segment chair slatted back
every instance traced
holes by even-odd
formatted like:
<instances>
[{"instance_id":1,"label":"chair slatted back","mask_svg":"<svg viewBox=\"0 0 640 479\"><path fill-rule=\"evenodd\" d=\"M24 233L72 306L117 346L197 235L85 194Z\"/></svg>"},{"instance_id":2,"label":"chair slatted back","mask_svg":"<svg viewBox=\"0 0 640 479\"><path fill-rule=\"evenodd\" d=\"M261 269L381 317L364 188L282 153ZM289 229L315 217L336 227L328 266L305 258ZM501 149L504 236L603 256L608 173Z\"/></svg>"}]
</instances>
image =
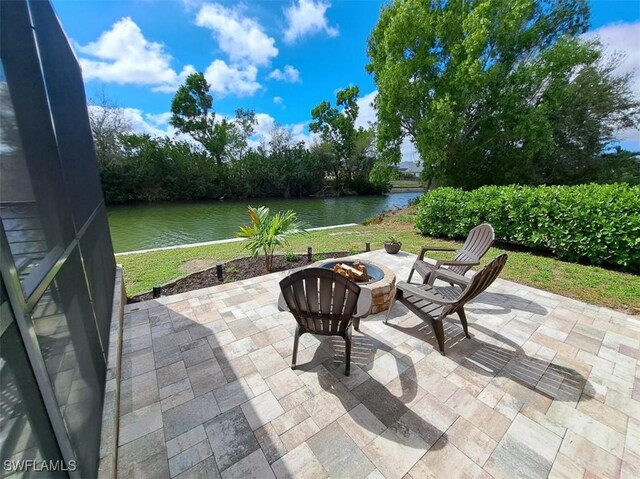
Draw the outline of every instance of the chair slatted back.
<instances>
[{"instance_id":1,"label":"chair slatted back","mask_svg":"<svg viewBox=\"0 0 640 479\"><path fill-rule=\"evenodd\" d=\"M360 287L346 278L325 268L307 268L289 275L280 281L280 287L287 306L300 326L309 332L317 334L334 335L341 335L346 329L355 313L360 292Z\"/></svg>"},{"instance_id":2,"label":"chair slatted back","mask_svg":"<svg viewBox=\"0 0 640 479\"><path fill-rule=\"evenodd\" d=\"M448 312L448 314L453 314L459 310L467 303L487 289L495 280L501 272L505 265L508 257L507 254L501 254L488 263L484 268L474 275L469 284L462 293L456 304L454 304Z\"/></svg>"},{"instance_id":3,"label":"chair slatted back","mask_svg":"<svg viewBox=\"0 0 640 479\"><path fill-rule=\"evenodd\" d=\"M473 228L469 233L462 247L455 255L454 260L459 261L477 261L486 253L493 243L495 236L493 227L489 223L484 223ZM452 272L463 275L470 269L470 266L447 266Z\"/></svg>"}]
</instances>

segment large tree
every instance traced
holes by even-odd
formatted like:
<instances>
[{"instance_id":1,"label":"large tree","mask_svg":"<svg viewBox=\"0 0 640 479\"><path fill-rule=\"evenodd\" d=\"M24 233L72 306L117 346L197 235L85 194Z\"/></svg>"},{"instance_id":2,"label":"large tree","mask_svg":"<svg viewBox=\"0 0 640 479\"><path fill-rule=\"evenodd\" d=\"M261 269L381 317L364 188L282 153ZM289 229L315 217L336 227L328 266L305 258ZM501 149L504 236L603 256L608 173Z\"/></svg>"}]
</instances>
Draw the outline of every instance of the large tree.
<instances>
[{"instance_id":1,"label":"large tree","mask_svg":"<svg viewBox=\"0 0 640 479\"><path fill-rule=\"evenodd\" d=\"M591 160L613 141L617 130L638 125L639 109L630 89L628 78L614 76L613 63L604 61L600 45L595 41L585 42L579 38L588 28L589 12L586 0L395 0L383 9L368 42L369 70L377 84L378 142L380 148L396 145L406 135L413 141L423 161L425 179L437 178L443 183L470 188L489 183L553 183L577 181L593 164Z\"/></svg>"},{"instance_id":2,"label":"large tree","mask_svg":"<svg viewBox=\"0 0 640 479\"><path fill-rule=\"evenodd\" d=\"M359 95L359 89L356 85L338 91L336 95L336 107L332 107L330 102L324 101L317 105L311 112L313 120L309 125L310 132L318 133L333 156L332 167L337 186L341 190L345 189L354 191L358 193L370 193L371 185L369 181L369 175L376 160L373 130L355 126L359 111L357 102Z\"/></svg>"},{"instance_id":3,"label":"large tree","mask_svg":"<svg viewBox=\"0 0 640 479\"><path fill-rule=\"evenodd\" d=\"M107 97L103 88L95 98L91 99L89 106L89 119L94 141L97 162L101 171L112 166L113 164L121 162L125 154L123 138L133 132L133 128L129 119L127 118L125 110Z\"/></svg>"},{"instance_id":4,"label":"large tree","mask_svg":"<svg viewBox=\"0 0 640 479\"><path fill-rule=\"evenodd\" d=\"M209 94L210 86L203 73L195 73L188 76L184 85L179 87L171 103L172 116L170 122L177 130L189 135L200 144L219 167L225 160L234 159L243 154L246 149L248 139L253 133L256 122L254 112L240 109L236 111L236 117L233 121L226 118L216 119L216 114L213 110L213 97Z\"/></svg>"}]
</instances>

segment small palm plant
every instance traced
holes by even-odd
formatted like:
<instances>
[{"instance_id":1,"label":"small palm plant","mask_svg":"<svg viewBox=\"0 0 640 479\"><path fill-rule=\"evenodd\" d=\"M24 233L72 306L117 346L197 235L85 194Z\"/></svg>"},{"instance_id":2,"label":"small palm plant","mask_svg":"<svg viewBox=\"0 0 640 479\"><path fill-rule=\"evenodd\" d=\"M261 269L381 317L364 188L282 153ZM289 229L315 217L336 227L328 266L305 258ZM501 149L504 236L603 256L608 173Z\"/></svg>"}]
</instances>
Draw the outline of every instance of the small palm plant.
<instances>
[{"instance_id":1,"label":"small palm plant","mask_svg":"<svg viewBox=\"0 0 640 479\"><path fill-rule=\"evenodd\" d=\"M277 212L271 216L269 208L265 207L254 208L249 205L248 213L251 220L251 224L247 226L242 226L236 236L250 239L245 246L252 254L253 257L257 257L262 252L265 256L265 266L267 271L271 271L274 252L277 247L288 245L288 239L293 235L306 233L303 223L299 221L295 212L291 211Z\"/></svg>"}]
</instances>

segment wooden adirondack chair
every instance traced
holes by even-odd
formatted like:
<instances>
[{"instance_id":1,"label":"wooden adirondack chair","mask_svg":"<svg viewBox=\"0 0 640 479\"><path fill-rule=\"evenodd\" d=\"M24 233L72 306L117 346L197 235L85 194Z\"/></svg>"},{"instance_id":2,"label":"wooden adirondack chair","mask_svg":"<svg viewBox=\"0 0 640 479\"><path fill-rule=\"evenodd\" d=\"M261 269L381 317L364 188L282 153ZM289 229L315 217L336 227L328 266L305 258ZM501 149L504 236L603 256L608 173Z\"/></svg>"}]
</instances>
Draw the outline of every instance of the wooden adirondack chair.
<instances>
[{"instance_id":1,"label":"wooden adirondack chair","mask_svg":"<svg viewBox=\"0 0 640 479\"><path fill-rule=\"evenodd\" d=\"M495 234L492 226L488 223L484 223L475 227L470 231L466 240L461 249L457 250L453 260L439 260L434 264L428 262L424 260L426 251L456 251L455 249L442 247L422 247L419 255L410 272L407 282L410 283L414 272L416 272L423 277L423 284L427 284L432 273L437 270L440 271L439 278L452 284L467 285L470 279L465 276L466 272L473 266L480 264L480 260L491 246L495 238Z\"/></svg>"},{"instance_id":2,"label":"wooden adirondack chair","mask_svg":"<svg viewBox=\"0 0 640 479\"><path fill-rule=\"evenodd\" d=\"M470 279L466 287L460 293L453 291L451 287L440 288L429 285L419 285L400 282L396 285L396 294L388 311L384 323L388 323L390 312L397 299L419 317L430 324L436 337L441 354L445 354L445 341L442 321L446 316L456 313L461 321L465 336L469 338L467 321L464 309L464 305L484 291L491 285L501 272L507 260L507 254L501 254L490 262Z\"/></svg>"},{"instance_id":3,"label":"wooden adirondack chair","mask_svg":"<svg viewBox=\"0 0 640 479\"><path fill-rule=\"evenodd\" d=\"M322 268L305 268L291 274L280 281L281 294L277 305L281 311L290 311L298 323L295 334L291 368L295 370L296 364L299 338L302 334L309 333L320 335L341 336L345 341L346 362L345 375L350 376L350 368L352 324L358 331L360 319L368 315L371 309L372 299L370 290L362 288L355 283L340 275L328 269Z\"/></svg>"}]
</instances>

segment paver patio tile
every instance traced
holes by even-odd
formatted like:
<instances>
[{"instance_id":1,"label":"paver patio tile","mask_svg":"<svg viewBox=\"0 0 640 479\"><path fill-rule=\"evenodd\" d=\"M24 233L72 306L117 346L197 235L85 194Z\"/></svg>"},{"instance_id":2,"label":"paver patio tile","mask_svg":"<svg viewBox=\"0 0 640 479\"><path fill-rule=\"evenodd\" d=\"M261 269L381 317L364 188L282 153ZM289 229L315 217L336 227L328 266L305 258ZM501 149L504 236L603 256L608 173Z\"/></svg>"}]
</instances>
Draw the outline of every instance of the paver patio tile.
<instances>
[{"instance_id":1,"label":"paver patio tile","mask_svg":"<svg viewBox=\"0 0 640 479\"><path fill-rule=\"evenodd\" d=\"M302 405L318 426L321 429L333 422L345 413L357 405L358 401L345 387L338 383L330 390L317 393Z\"/></svg>"},{"instance_id":2,"label":"paver patio tile","mask_svg":"<svg viewBox=\"0 0 640 479\"><path fill-rule=\"evenodd\" d=\"M191 338L188 331L184 330L180 331L158 337L153 339L153 348L154 352L173 347L178 347L182 345L187 344L191 342Z\"/></svg>"},{"instance_id":3,"label":"paver patio tile","mask_svg":"<svg viewBox=\"0 0 640 479\"><path fill-rule=\"evenodd\" d=\"M157 402L121 416L119 424L119 445L124 445L134 440L146 435L163 427L162 415L161 410L160 403Z\"/></svg>"},{"instance_id":4,"label":"paver patio tile","mask_svg":"<svg viewBox=\"0 0 640 479\"><path fill-rule=\"evenodd\" d=\"M146 373L141 374L125 380L121 381L120 400L120 414L121 416L141 408L160 401L159 395L158 384L155 369Z\"/></svg>"},{"instance_id":5,"label":"paver patio tile","mask_svg":"<svg viewBox=\"0 0 640 479\"><path fill-rule=\"evenodd\" d=\"M196 397L225 385L227 381L218 363L215 359L210 359L197 364L188 368L187 371L192 387L194 394Z\"/></svg>"},{"instance_id":6,"label":"paver patio tile","mask_svg":"<svg viewBox=\"0 0 640 479\"><path fill-rule=\"evenodd\" d=\"M284 411L273 394L269 390L261 395L257 396L241 405L241 407L252 430L254 430L273 420L285 412Z\"/></svg>"},{"instance_id":7,"label":"paver patio tile","mask_svg":"<svg viewBox=\"0 0 640 479\"><path fill-rule=\"evenodd\" d=\"M277 434L281 435L309 417L308 412L301 406L296 406L272 421L271 423Z\"/></svg>"},{"instance_id":8,"label":"paver patio tile","mask_svg":"<svg viewBox=\"0 0 640 479\"><path fill-rule=\"evenodd\" d=\"M151 335L145 335L139 337L123 340L122 345L122 354L125 355L131 354L144 349L150 348L152 345L152 339Z\"/></svg>"},{"instance_id":9,"label":"paver patio tile","mask_svg":"<svg viewBox=\"0 0 640 479\"><path fill-rule=\"evenodd\" d=\"M214 358L212 349L206 339L202 338L185 345L181 346L181 349L184 363L187 368L195 365L207 360Z\"/></svg>"},{"instance_id":10,"label":"paver patio tile","mask_svg":"<svg viewBox=\"0 0 640 479\"><path fill-rule=\"evenodd\" d=\"M596 476L603 477L617 477L621 469L621 460L613 455L605 451L586 439L570 430L568 430L562 442L560 452L571 459L577 464Z\"/></svg>"},{"instance_id":11,"label":"paver patio tile","mask_svg":"<svg viewBox=\"0 0 640 479\"><path fill-rule=\"evenodd\" d=\"M370 443L364 447L363 451L369 459L384 476L389 479L400 479L409 471L424 454L427 450L428 446L419 435L409 430L403 430L400 435L388 428L380 435Z\"/></svg>"},{"instance_id":12,"label":"paver patio tile","mask_svg":"<svg viewBox=\"0 0 640 479\"><path fill-rule=\"evenodd\" d=\"M127 355L123 355L121 359L121 380L125 380L138 375L151 371L155 369L155 362L152 348L146 348Z\"/></svg>"},{"instance_id":13,"label":"paver patio tile","mask_svg":"<svg viewBox=\"0 0 640 479\"><path fill-rule=\"evenodd\" d=\"M558 453L555 460L549 475L549 479L572 479L582 477L585 475L585 469L577 464L570 458L561 453Z\"/></svg>"},{"instance_id":14,"label":"paver patio tile","mask_svg":"<svg viewBox=\"0 0 640 479\"><path fill-rule=\"evenodd\" d=\"M234 336L239 340L253 335L260 332L260 328L255 324L254 320L246 317L242 317L234 321L228 322L229 329L233 332Z\"/></svg>"},{"instance_id":15,"label":"paver patio tile","mask_svg":"<svg viewBox=\"0 0 640 479\"><path fill-rule=\"evenodd\" d=\"M278 353L273 346L268 346L250 353L249 356L253 362L261 376L266 379L267 377L271 376L288 367L287 363L282 358Z\"/></svg>"},{"instance_id":16,"label":"paver patio tile","mask_svg":"<svg viewBox=\"0 0 640 479\"><path fill-rule=\"evenodd\" d=\"M497 442L492 439L460 416L450 428L446 430L446 439L469 458L480 466L484 465L486 461L497 446Z\"/></svg>"},{"instance_id":17,"label":"paver patio tile","mask_svg":"<svg viewBox=\"0 0 640 479\"><path fill-rule=\"evenodd\" d=\"M590 416L562 403L554 402L549 409L547 415L550 419L580 435L588 439L596 445L621 459L624 451L625 436L621 434L594 419Z\"/></svg>"},{"instance_id":18,"label":"paver patio tile","mask_svg":"<svg viewBox=\"0 0 640 479\"><path fill-rule=\"evenodd\" d=\"M181 360L157 369L158 385L161 390L188 377L184 361Z\"/></svg>"},{"instance_id":19,"label":"paver patio tile","mask_svg":"<svg viewBox=\"0 0 640 479\"><path fill-rule=\"evenodd\" d=\"M293 392L279 400L280 403L284 410L287 411L299 405L312 398L314 395L310 389L306 386L305 386Z\"/></svg>"},{"instance_id":20,"label":"paver patio tile","mask_svg":"<svg viewBox=\"0 0 640 479\"><path fill-rule=\"evenodd\" d=\"M484 471L463 453L445 439L441 438L411 469L409 473L413 478L436 479L449 477L490 479L492 477Z\"/></svg>"},{"instance_id":21,"label":"paver patio tile","mask_svg":"<svg viewBox=\"0 0 640 479\"><path fill-rule=\"evenodd\" d=\"M282 457L272 464L273 471L278 479L319 479L328 477L328 475L306 442L302 444Z\"/></svg>"},{"instance_id":22,"label":"paver patio tile","mask_svg":"<svg viewBox=\"0 0 640 479\"><path fill-rule=\"evenodd\" d=\"M163 399L161 399L161 407L162 413L170 409L186 402L194 398L194 393L189 384L188 388L178 392ZM184 380L188 382L188 379Z\"/></svg>"},{"instance_id":23,"label":"paver patio tile","mask_svg":"<svg viewBox=\"0 0 640 479\"><path fill-rule=\"evenodd\" d=\"M220 479L220 475L213 456L209 456L209 457L182 473L175 477L175 479Z\"/></svg>"},{"instance_id":24,"label":"paver patio tile","mask_svg":"<svg viewBox=\"0 0 640 479\"><path fill-rule=\"evenodd\" d=\"M547 477L561 443L561 438L520 413L515 419L511 426L485 464L484 469L496 478L510 478L514 477L543 478Z\"/></svg>"},{"instance_id":25,"label":"paver patio tile","mask_svg":"<svg viewBox=\"0 0 640 479\"><path fill-rule=\"evenodd\" d=\"M354 441L348 435L338 423L334 422L308 440L307 443L324 468L332 478L347 478L352 479L365 478L376 468L364 454Z\"/></svg>"},{"instance_id":26,"label":"paver patio tile","mask_svg":"<svg viewBox=\"0 0 640 479\"><path fill-rule=\"evenodd\" d=\"M309 417L295 426L289 429L280 436L282 442L288 451L292 450L301 444L306 441L320 430L313 418Z\"/></svg>"},{"instance_id":27,"label":"paver patio tile","mask_svg":"<svg viewBox=\"0 0 640 479\"><path fill-rule=\"evenodd\" d=\"M275 478L275 476L260 448L252 453L225 470L221 474L222 479L266 479Z\"/></svg>"},{"instance_id":28,"label":"paver patio tile","mask_svg":"<svg viewBox=\"0 0 640 479\"><path fill-rule=\"evenodd\" d=\"M163 417L166 441L168 441L199 425L204 423L220 414L220 410L211 391L205 394L177 406L163 413Z\"/></svg>"},{"instance_id":29,"label":"paver patio tile","mask_svg":"<svg viewBox=\"0 0 640 479\"><path fill-rule=\"evenodd\" d=\"M118 450L117 477L130 478L146 478L153 479L170 478L167 459L167 453L162 428L153 432L120 446Z\"/></svg>"},{"instance_id":30,"label":"paver patio tile","mask_svg":"<svg viewBox=\"0 0 640 479\"><path fill-rule=\"evenodd\" d=\"M287 368L267 378L266 382L276 398L280 399L304 386L305 384L291 368Z\"/></svg>"},{"instance_id":31,"label":"paver patio tile","mask_svg":"<svg viewBox=\"0 0 640 479\"><path fill-rule=\"evenodd\" d=\"M213 451L219 470L223 471L232 465L259 449L259 445L254 435L250 426L240 408L236 407L220 415L205 423L204 427Z\"/></svg>"},{"instance_id":32,"label":"paver patio tile","mask_svg":"<svg viewBox=\"0 0 640 479\"><path fill-rule=\"evenodd\" d=\"M267 460L271 464L288 452L279 436L273 427L271 423L268 423L263 426L254 432L256 438Z\"/></svg>"},{"instance_id":33,"label":"paver patio tile","mask_svg":"<svg viewBox=\"0 0 640 479\"><path fill-rule=\"evenodd\" d=\"M230 359L218 357L218 362L227 381L232 382L239 378L243 378L254 372L258 372L248 355Z\"/></svg>"},{"instance_id":34,"label":"paver patio tile","mask_svg":"<svg viewBox=\"0 0 640 479\"><path fill-rule=\"evenodd\" d=\"M254 394L244 378L240 377L240 378L219 388L214 391L214 395L221 411L224 412L237 406L253 398Z\"/></svg>"},{"instance_id":35,"label":"paver patio tile","mask_svg":"<svg viewBox=\"0 0 640 479\"><path fill-rule=\"evenodd\" d=\"M186 471L212 455L211 447L208 440L204 438L204 440L177 454L169 459L169 469L171 477L174 477Z\"/></svg>"},{"instance_id":36,"label":"paver patio tile","mask_svg":"<svg viewBox=\"0 0 640 479\"><path fill-rule=\"evenodd\" d=\"M445 405L469 421L494 440L499 441L512 423L508 418L488 407L487 405L470 395L465 391L460 389L444 403Z\"/></svg>"},{"instance_id":37,"label":"paver patio tile","mask_svg":"<svg viewBox=\"0 0 640 479\"><path fill-rule=\"evenodd\" d=\"M208 439L203 425L199 425L167 442L167 451L168 459L191 447L202 441Z\"/></svg>"},{"instance_id":38,"label":"paver patio tile","mask_svg":"<svg viewBox=\"0 0 640 479\"><path fill-rule=\"evenodd\" d=\"M385 353L363 368L370 376L381 384L385 385L400 375L403 371L407 369L408 365L389 353Z\"/></svg>"},{"instance_id":39,"label":"paver patio tile","mask_svg":"<svg viewBox=\"0 0 640 479\"><path fill-rule=\"evenodd\" d=\"M374 379L370 379L365 382L353 390L354 395L387 427L394 423L407 412L408 409L402 401L393 395Z\"/></svg>"},{"instance_id":40,"label":"paver patio tile","mask_svg":"<svg viewBox=\"0 0 640 479\"><path fill-rule=\"evenodd\" d=\"M337 421L361 449L371 442L386 429L386 426L379 421L377 417L362 404L360 404L349 411L338 419Z\"/></svg>"},{"instance_id":41,"label":"paver patio tile","mask_svg":"<svg viewBox=\"0 0 640 479\"><path fill-rule=\"evenodd\" d=\"M260 348L265 347L269 345L274 345L280 341L285 341L287 338L291 344L294 341L291 339L292 335L288 329L281 325L278 325L272 328L262 331L251 336L255 344Z\"/></svg>"}]
</instances>

